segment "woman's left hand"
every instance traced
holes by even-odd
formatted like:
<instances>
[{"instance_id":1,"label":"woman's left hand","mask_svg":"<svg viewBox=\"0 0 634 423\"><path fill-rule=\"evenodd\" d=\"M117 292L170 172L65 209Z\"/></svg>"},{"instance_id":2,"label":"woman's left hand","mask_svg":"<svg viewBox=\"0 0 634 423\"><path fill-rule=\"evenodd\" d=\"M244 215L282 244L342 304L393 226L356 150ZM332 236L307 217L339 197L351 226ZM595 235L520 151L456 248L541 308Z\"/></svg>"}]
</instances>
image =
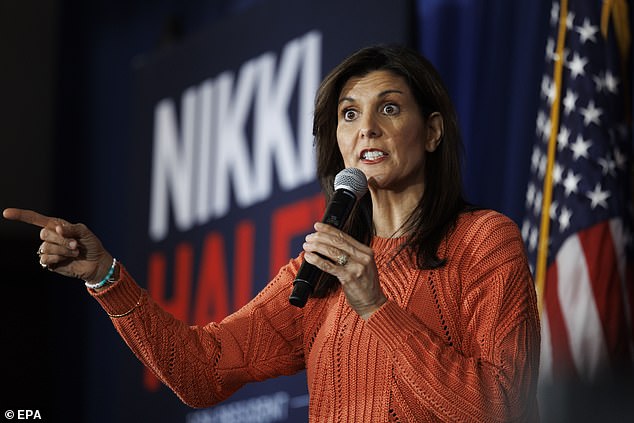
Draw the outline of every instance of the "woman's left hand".
<instances>
[{"instance_id":1,"label":"woman's left hand","mask_svg":"<svg viewBox=\"0 0 634 423\"><path fill-rule=\"evenodd\" d=\"M316 232L307 235L303 246L305 253L305 260L322 270L338 278L341 284L348 303L359 314L362 319L366 320L388 300L385 296L380 286L373 250L369 247L357 241L349 235L330 225L319 222L314 225Z\"/></svg>"}]
</instances>

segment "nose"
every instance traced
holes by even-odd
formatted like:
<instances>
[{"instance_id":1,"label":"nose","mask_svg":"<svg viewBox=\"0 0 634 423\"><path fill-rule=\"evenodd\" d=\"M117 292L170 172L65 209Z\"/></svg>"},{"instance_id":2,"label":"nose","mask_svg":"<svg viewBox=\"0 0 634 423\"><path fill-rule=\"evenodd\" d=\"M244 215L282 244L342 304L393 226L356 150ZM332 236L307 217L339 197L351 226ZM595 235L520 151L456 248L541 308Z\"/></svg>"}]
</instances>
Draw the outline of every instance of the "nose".
<instances>
[{"instance_id":1,"label":"nose","mask_svg":"<svg viewBox=\"0 0 634 423\"><path fill-rule=\"evenodd\" d=\"M361 121L360 130L360 134L361 138L375 138L380 136L381 132L380 128L376 121L375 117L370 114L365 114Z\"/></svg>"}]
</instances>

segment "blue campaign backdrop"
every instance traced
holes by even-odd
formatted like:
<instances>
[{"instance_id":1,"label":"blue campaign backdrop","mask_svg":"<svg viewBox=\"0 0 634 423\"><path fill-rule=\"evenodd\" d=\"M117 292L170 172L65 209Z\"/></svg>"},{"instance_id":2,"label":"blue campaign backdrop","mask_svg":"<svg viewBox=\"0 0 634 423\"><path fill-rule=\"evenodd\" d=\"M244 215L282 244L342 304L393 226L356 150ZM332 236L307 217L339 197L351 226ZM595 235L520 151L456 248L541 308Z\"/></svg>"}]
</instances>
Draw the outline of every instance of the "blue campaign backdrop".
<instances>
[{"instance_id":1,"label":"blue campaign backdrop","mask_svg":"<svg viewBox=\"0 0 634 423\"><path fill-rule=\"evenodd\" d=\"M437 66L447 85L458 111L465 147L464 179L468 198L475 203L501 211L521 224L536 120L550 9L550 1L464 0L423 0L387 2L295 1L293 7L283 8L279 0L155 1L90 1L67 0L59 2L58 86L56 90L54 192L52 212L69 220L86 222L117 257L129 264L135 275L147 275L150 253L164 253L165 262L173 261L174 249L185 237L157 244L148 239L149 188L151 128L142 126L152 121L148 107L167 95L176 98L178 111L183 91L226 69L237 73L242 63L265 52L247 41L248 27L227 29L228 23L237 22L244 16L255 15L263 29L274 13L289 24L287 39L270 39L267 30L255 44L271 42L270 49L279 59L287 42L308 33L303 27L293 27L298 15L314 12L332 26L322 30L323 73L353 47L394 35L415 46ZM304 421L306 409L305 389L300 378L282 378L265 387L248 386L220 412L199 413L182 404L166 387L156 387L118 336L99 306L74 287L51 290L51 304L60 305L47 336L38 340L48 346L46 357L52 367L44 410L56 421L126 422L149 421L222 421L254 406L248 398L260 398L261 409L271 410L270 421ZM227 251L235 251L231 234L249 216L234 208L231 215L217 224L232 228L222 235ZM266 204L264 214L270 219L280 204L292 204L315 194L317 186L308 184L305 192L292 191L277 204ZM148 69L152 63L168 63L151 89L160 89L150 101L146 97ZM185 58L210 70L183 78L177 62L184 60L183 52L193 53ZM215 35L214 56L202 62L200 47L190 48L208 34ZM216 229L208 225L191 237L197 264L204 237ZM257 252L269 248L271 232L267 229L264 243L256 229L255 244ZM389 19L393 8L406 10L397 23ZM270 259L254 266L266 269L268 279ZM235 57L237 44L246 50ZM165 299L174 294L168 284ZM226 27L226 37L216 31Z\"/></svg>"}]
</instances>

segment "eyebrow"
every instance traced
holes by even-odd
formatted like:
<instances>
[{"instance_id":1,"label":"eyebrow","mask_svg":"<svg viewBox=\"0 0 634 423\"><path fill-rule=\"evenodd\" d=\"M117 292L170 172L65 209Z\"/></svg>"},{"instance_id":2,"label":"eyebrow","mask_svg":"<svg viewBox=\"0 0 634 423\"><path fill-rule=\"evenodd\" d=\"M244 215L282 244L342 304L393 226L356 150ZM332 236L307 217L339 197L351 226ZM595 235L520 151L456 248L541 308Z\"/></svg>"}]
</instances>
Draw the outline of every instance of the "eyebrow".
<instances>
[{"instance_id":1,"label":"eyebrow","mask_svg":"<svg viewBox=\"0 0 634 423\"><path fill-rule=\"evenodd\" d=\"M376 98L380 98L392 93L404 94L401 90L393 89L389 89L379 93ZM353 102L356 100L352 97L342 97L341 99L340 97L338 104L340 104L345 101Z\"/></svg>"}]
</instances>

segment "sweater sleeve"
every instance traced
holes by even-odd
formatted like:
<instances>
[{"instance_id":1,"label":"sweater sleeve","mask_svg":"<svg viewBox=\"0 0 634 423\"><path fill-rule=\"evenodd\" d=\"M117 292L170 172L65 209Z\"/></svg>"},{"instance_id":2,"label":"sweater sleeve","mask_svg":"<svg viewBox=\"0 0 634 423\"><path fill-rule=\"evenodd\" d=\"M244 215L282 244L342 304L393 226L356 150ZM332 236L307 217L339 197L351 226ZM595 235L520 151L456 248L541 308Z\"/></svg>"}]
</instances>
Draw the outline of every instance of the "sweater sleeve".
<instances>
[{"instance_id":1,"label":"sweater sleeve","mask_svg":"<svg viewBox=\"0 0 634 423\"><path fill-rule=\"evenodd\" d=\"M219 323L212 322L204 326L190 326L174 317L154 302L147 292L137 284L122 266L120 280L110 288L97 293L91 292L110 316L116 329L137 357L185 403L193 407L207 407L225 399L246 383L282 375L292 374L304 368L302 341L302 316L298 308L287 306L293 277L297 270L297 261L293 260L280 270L278 274L251 302Z\"/></svg>"},{"instance_id":2,"label":"sweater sleeve","mask_svg":"<svg viewBox=\"0 0 634 423\"><path fill-rule=\"evenodd\" d=\"M494 212L479 215L472 225L449 241L447 251L447 266L439 271L449 281L439 288L439 296L455 302L457 312L455 328L443 321L446 336L439 336L424 326L416 316L390 300L369 319L368 324L388 350L393 362L395 386L409 414L431 414L442 421L528 421L537 419L536 392L540 339L535 290L525 257L523 244L516 225L506 217Z\"/></svg>"}]
</instances>

